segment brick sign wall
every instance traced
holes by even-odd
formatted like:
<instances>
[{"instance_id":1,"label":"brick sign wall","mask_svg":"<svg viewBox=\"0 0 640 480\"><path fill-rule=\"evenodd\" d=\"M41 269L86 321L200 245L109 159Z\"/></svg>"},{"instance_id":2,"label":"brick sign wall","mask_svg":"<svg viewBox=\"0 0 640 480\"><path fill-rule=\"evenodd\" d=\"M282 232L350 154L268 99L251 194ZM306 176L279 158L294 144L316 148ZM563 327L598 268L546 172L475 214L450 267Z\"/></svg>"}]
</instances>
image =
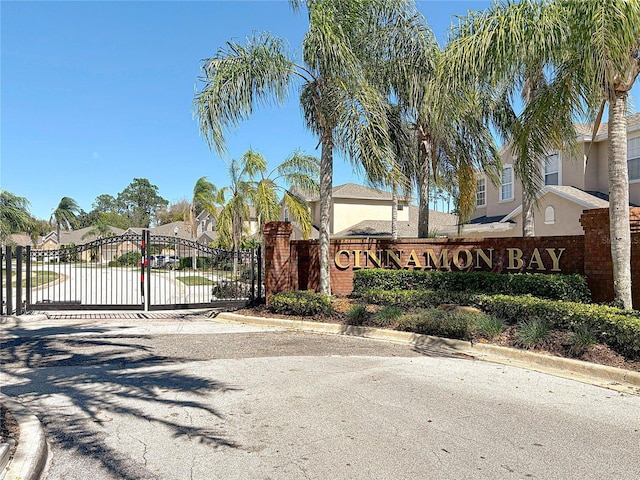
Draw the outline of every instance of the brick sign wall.
<instances>
[{"instance_id":1,"label":"brick sign wall","mask_svg":"<svg viewBox=\"0 0 640 480\"><path fill-rule=\"evenodd\" d=\"M345 295L352 292L353 275L356 270L371 268L470 271L548 273L585 274L595 302L613 301L613 278L609 234L608 209L596 209L583 212L581 223L585 232L585 236L523 237L484 239L404 239L393 242L387 239L333 239L330 246L331 286L332 294ZM292 226L283 222L272 222L265 225L265 273L267 297L275 292L293 290L319 290L319 249L317 241L289 241ZM632 233L632 285L640 285L640 233ZM631 224L640 224L640 208L630 208ZM633 288L633 303L640 306L640 288Z\"/></svg>"},{"instance_id":2,"label":"brick sign wall","mask_svg":"<svg viewBox=\"0 0 640 480\"><path fill-rule=\"evenodd\" d=\"M524 238L504 238L487 240L477 239L417 239L393 241L378 239L362 239L332 240L330 249L331 281L332 293L342 295L351 293L355 270L374 268L465 271L489 271L505 273L527 272L534 273L584 273L584 239L580 235L569 237ZM291 241L292 289L318 289L318 241Z\"/></svg>"}]
</instances>

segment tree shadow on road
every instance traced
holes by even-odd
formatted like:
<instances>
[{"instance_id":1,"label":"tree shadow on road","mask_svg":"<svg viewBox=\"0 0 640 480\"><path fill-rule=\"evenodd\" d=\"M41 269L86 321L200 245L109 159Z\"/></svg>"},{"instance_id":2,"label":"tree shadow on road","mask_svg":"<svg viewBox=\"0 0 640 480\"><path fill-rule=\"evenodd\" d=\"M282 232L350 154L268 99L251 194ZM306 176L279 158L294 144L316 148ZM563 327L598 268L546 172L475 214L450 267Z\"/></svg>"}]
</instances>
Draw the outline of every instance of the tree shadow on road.
<instances>
[{"instance_id":1,"label":"tree shadow on road","mask_svg":"<svg viewBox=\"0 0 640 480\"><path fill-rule=\"evenodd\" d=\"M409 343L411 350L421 355L432 357L445 358L461 358L472 359L473 357L464 353L455 351L447 342L447 339L418 334L412 334ZM340 335L372 338L370 334L370 330L376 330L369 327L350 325L341 325L340 331Z\"/></svg>"},{"instance_id":2,"label":"tree shadow on road","mask_svg":"<svg viewBox=\"0 0 640 480\"><path fill-rule=\"evenodd\" d=\"M144 469L146 461L135 460L109 446L104 423L112 420L112 415L130 417L133 425L135 420L145 420L161 431L169 431L174 438L182 437L215 447L238 447L237 443L214 429L191 424L192 415L222 419L221 413L211 406L211 394L237 390L232 386L185 371L179 364L190 359L155 355L150 347L140 344L136 339L150 338L143 336L110 335L109 329L78 324L34 330L18 326L3 328L0 346L0 362L3 379L2 393L20 400L38 416L45 428L47 436L58 449L98 462L115 478L128 479L155 478L155 474ZM170 414L169 408L187 415ZM131 431L126 433L134 439L137 432ZM91 336L72 336L80 333ZM220 422L206 421L210 425Z\"/></svg>"}]
</instances>

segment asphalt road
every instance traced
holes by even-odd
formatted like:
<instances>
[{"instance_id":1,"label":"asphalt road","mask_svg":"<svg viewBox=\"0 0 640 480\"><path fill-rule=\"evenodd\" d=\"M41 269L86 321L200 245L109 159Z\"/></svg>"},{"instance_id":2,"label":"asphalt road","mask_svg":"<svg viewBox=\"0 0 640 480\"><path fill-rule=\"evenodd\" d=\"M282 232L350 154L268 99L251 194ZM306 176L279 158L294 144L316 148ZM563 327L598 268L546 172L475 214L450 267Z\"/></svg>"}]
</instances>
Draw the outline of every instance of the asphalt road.
<instances>
[{"instance_id":1,"label":"asphalt road","mask_svg":"<svg viewBox=\"0 0 640 480\"><path fill-rule=\"evenodd\" d=\"M356 338L297 333L226 324L194 317L186 319L148 320L63 320L0 326L0 383L3 393L18 399L41 419L54 454L48 479L198 479L636 479L640 478L640 398L534 372L462 358L446 351L413 351L409 347Z\"/></svg>"}]
</instances>

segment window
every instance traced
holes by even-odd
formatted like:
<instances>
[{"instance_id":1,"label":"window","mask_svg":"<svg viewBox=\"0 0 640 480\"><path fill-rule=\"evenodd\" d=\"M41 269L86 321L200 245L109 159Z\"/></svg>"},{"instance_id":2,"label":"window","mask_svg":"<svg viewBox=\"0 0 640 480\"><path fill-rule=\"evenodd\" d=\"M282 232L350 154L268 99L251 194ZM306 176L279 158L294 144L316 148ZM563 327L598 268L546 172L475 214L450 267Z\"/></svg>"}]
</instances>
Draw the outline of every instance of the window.
<instances>
[{"instance_id":1,"label":"window","mask_svg":"<svg viewBox=\"0 0 640 480\"><path fill-rule=\"evenodd\" d=\"M550 155L546 157L544 165L544 185L560 185L559 179L560 169L559 155L556 153Z\"/></svg>"},{"instance_id":2,"label":"window","mask_svg":"<svg viewBox=\"0 0 640 480\"><path fill-rule=\"evenodd\" d=\"M628 140L627 148L628 166L628 170L629 180L640 180L640 137L636 137Z\"/></svg>"},{"instance_id":3,"label":"window","mask_svg":"<svg viewBox=\"0 0 640 480\"><path fill-rule=\"evenodd\" d=\"M545 221L544 219L545 224L554 224L555 222L555 211L553 206L548 206L545 210Z\"/></svg>"},{"instance_id":4,"label":"window","mask_svg":"<svg viewBox=\"0 0 640 480\"><path fill-rule=\"evenodd\" d=\"M402 211L404 209L404 205L400 203L397 206L397 210L400 211Z\"/></svg>"},{"instance_id":5,"label":"window","mask_svg":"<svg viewBox=\"0 0 640 480\"><path fill-rule=\"evenodd\" d=\"M486 179L482 178L478 180L477 184L476 197L476 207L482 207L486 206Z\"/></svg>"},{"instance_id":6,"label":"window","mask_svg":"<svg viewBox=\"0 0 640 480\"><path fill-rule=\"evenodd\" d=\"M501 178L501 192L500 201L512 200L514 198L513 189L513 167L510 165L506 165L502 171Z\"/></svg>"}]
</instances>

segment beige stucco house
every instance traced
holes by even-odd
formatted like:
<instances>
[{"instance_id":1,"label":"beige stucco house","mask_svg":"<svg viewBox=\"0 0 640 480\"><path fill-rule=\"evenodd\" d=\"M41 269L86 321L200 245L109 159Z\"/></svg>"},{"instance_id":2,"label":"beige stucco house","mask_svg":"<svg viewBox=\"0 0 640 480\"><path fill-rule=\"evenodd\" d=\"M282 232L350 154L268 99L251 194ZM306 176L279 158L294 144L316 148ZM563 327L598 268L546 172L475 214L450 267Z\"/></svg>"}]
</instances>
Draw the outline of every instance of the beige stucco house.
<instances>
[{"instance_id":1,"label":"beige stucco house","mask_svg":"<svg viewBox=\"0 0 640 480\"><path fill-rule=\"evenodd\" d=\"M334 238L357 237L390 237L393 202L393 195L389 192L352 183L348 183L333 187L330 211L330 235ZM418 208L410 203L411 199L400 196L398 200L398 236L408 238L417 237L417 228ZM445 225L455 225L457 221L457 216L430 209L430 226L435 232ZM318 238L320 219L320 196L306 197L312 216L312 222L313 226L310 238ZM291 239L303 239L302 234L298 226L293 222L294 229ZM287 210L283 209L283 220L290 221Z\"/></svg>"},{"instance_id":2,"label":"beige stucco house","mask_svg":"<svg viewBox=\"0 0 640 480\"><path fill-rule=\"evenodd\" d=\"M562 151L550 152L541 168L544 185L539 194L538 203L534 211L534 232L536 236L579 235L584 234L578 219L584 210L608 207L608 172L607 151L608 147L607 124L603 123L593 137L593 124L575 124L579 153L574 157ZM522 236L522 187L514 171L512 154L510 148L503 148L502 153L503 168L499 184L495 185L485 176L479 176L476 198L477 206L470 222L462 227L461 237L503 237ZM630 204L640 205L640 112L628 117L628 163ZM447 234L456 235L452 228Z\"/></svg>"}]
</instances>

